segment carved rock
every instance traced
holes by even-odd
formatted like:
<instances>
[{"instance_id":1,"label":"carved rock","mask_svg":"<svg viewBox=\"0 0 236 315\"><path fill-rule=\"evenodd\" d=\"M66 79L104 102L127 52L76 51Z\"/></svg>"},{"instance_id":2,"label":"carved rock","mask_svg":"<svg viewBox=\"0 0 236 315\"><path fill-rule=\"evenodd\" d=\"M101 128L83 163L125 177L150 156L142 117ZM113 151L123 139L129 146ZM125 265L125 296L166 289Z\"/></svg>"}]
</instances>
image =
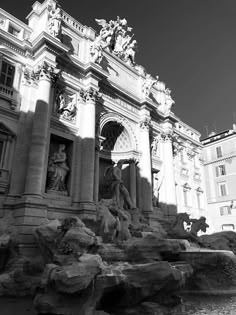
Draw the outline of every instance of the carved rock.
<instances>
[{"instance_id":1,"label":"carved rock","mask_svg":"<svg viewBox=\"0 0 236 315\"><path fill-rule=\"evenodd\" d=\"M194 271L193 275L186 281L186 290L192 291L205 291L209 294L210 293L226 291L233 290L235 291L236 287L236 258L232 251L226 251L218 250L220 251L201 249L203 250L199 250L193 251L182 252L178 258L184 261L192 266Z\"/></svg>"},{"instance_id":2,"label":"carved rock","mask_svg":"<svg viewBox=\"0 0 236 315\"><path fill-rule=\"evenodd\" d=\"M202 246L210 249L221 250L229 250L234 252L235 255L236 253L236 233L232 231L222 231L224 232L214 233L210 235L203 235L199 237L200 243L201 241Z\"/></svg>"},{"instance_id":3,"label":"carved rock","mask_svg":"<svg viewBox=\"0 0 236 315\"><path fill-rule=\"evenodd\" d=\"M187 245L186 241L182 240L166 239L161 239L157 237L153 234L147 234L144 238L132 239L126 242L124 246L126 252L128 257L128 261L139 262L146 262L159 261L179 254L183 250L185 250Z\"/></svg>"}]
</instances>

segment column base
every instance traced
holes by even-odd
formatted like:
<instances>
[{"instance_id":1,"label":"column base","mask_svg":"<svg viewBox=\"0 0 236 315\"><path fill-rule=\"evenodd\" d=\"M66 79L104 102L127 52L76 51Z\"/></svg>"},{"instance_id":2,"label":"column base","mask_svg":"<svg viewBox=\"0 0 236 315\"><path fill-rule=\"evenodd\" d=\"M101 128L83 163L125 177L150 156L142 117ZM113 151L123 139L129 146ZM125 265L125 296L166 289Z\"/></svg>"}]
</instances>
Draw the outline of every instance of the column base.
<instances>
[{"instance_id":1,"label":"column base","mask_svg":"<svg viewBox=\"0 0 236 315\"><path fill-rule=\"evenodd\" d=\"M96 221L97 214L96 205L94 202L88 201L81 201L79 205L79 209L78 213L79 217L83 220L87 220L85 219Z\"/></svg>"}]
</instances>

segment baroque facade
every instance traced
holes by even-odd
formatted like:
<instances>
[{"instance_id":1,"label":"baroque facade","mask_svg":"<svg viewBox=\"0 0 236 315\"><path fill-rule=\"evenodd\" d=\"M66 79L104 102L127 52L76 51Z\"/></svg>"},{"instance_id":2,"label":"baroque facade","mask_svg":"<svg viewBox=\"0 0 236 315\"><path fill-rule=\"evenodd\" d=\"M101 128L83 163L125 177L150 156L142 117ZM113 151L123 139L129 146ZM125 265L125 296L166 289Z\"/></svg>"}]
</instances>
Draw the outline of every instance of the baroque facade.
<instances>
[{"instance_id":1,"label":"baroque facade","mask_svg":"<svg viewBox=\"0 0 236 315\"><path fill-rule=\"evenodd\" d=\"M144 215L153 225L161 214L171 219L178 212L188 212L194 218L205 214L206 207L204 179L202 164L202 146L199 140L201 134L181 121L172 111L173 101L171 92L159 78L146 73L145 68L135 62L137 43L131 34L132 30L125 19L118 18L114 21L96 20L98 24L98 34L92 29L82 25L63 10L56 1L46 0L42 3L36 2L27 18L27 25L3 10L0 10L0 109L1 113L0 130L1 169L0 174L0 216L4 218L9 217L18 229L20 243L30 247L32 243L32 228L48 219L61 218L69 214L75 214L85 219L92 220L96 218L96 203L102 199L111 198L111 189L110 172L114 164L122 160L122 171L123 183L129 193L134 208L139 208Z\"/></svg>"},{"instance_id":2,"label":"baroque facade","mask_svg":"<svg viewBox=\"0 0 236 315\"><path fill-rule=\"evenodd\" d=\"M236 230L236 195L235 191L236 179L236 126L233 124L233 129L224 131L220 133L213 133L201 141L204 146L203 152L204 158L204 167L206 179L206 188L208 207L208 213L215 230L218 232L225 230Z\"/></svg>"}]
</instances>

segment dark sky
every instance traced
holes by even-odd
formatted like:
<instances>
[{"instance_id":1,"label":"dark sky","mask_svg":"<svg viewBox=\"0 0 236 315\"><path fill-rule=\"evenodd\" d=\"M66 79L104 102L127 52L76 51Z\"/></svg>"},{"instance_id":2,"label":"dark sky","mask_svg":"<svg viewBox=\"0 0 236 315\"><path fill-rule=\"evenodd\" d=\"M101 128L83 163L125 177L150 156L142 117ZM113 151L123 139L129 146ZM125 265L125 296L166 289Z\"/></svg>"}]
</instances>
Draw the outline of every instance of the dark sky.
<instances>
[{"instance_id":1,"label":"dark sky","mask_svg":"<svg viewBox=\"0 0 236 315\"><path fill-rule=\"evenodd\" d=\"M81 23L90 26L96 30L101 29L93 19L115 20L117 15L127 19L129 26L133 27L134 37L138 42L139 51L136 55L136 62L146 68L147 72L154 76L159 75L159 79L165 82L172 92L172 96L176 103L173 110L182 120L202 133L202 137L206 136L206 125L209 131L215 130L219 132L231 128L234 121L234 112L236 117L236 11L236 0L113 0L58 0L63 9ZM36 1L28 0L19 1L13 0L1 0L0 6L23 21L31 9L31 5Z\"/></svg>"}]
</instances>

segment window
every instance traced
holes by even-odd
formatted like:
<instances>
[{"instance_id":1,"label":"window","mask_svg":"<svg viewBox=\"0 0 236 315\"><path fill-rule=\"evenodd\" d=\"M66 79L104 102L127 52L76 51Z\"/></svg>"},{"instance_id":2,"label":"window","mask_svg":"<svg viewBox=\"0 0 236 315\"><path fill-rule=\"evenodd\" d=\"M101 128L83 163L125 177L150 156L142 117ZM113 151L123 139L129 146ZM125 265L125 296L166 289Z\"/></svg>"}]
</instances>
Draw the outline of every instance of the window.
<instances>
[{"instance_id":1,"label":"window","mask_svg":"<svg viewBox=\"0 0 236 315\"><path fill-rule=\"evenodd\" d=\"M216 168L216 177L217 177L221 176L226 175L226 170L225 165L218 165Z\"/></svg>"},{"instance_id":2,"label":"window","mask_svg":"<svg viewBox=\"0 0 236 315\"><path fill-rule=\"evenodd\" d=\"M229 230L234 230L235 228L234 224L223 224L222 227L223 232L224 230L231 231Z\"/></svg>"},{"instance_id":3,"label":"window","mask_svg":"<svg viewBox=\"0 0 236 315\"><path fill-rule=\"evenodd\" d=\"M222 149L219 145L219 147L216 147L216 152L217 158L221 158L222 156Z\"/></svg>"},{"instance_id":4,"label":"window","mask_svg":"<svg viewBox=\"0 0 236 315\"><path fill-rule=\"evenodd\" d=\"M231 210L230 206L224 206L220 207L220 214L221 216L226 215L231 215Z\"/></svg>"},{"instance_id":5,"label":"window","mask_svg":"<svg viewBox=\"0 0 236 315\"><path fill-rule=\"evenodd\" d=\"M2 65L0 79L0 84L7 85L5 86L11 87L13 86L13 82L15 70L15 67L12 65L4 61L2 61Z\"/></svg>"},{"instance_id":6,"label":"window","mask_svg":"<svg viewBox=\"0 0 236 315\"><path fill-rule=\"evenodd\" d=\"M17 37L20 31L15 28L11 25L10 24L8 31L8 32Z\"/></svg>"},{"instance_id":7,"label":"window","mask_svg":"<svg viewBox=\"0 0 236 315\"><path fill-rule=\"evenodd\" d=\"M220 196L226 196L227 195L227 191L226 182L220 182L222 183L218 183L219 188L219 192Z\"/></svg>"}]
</instances>

